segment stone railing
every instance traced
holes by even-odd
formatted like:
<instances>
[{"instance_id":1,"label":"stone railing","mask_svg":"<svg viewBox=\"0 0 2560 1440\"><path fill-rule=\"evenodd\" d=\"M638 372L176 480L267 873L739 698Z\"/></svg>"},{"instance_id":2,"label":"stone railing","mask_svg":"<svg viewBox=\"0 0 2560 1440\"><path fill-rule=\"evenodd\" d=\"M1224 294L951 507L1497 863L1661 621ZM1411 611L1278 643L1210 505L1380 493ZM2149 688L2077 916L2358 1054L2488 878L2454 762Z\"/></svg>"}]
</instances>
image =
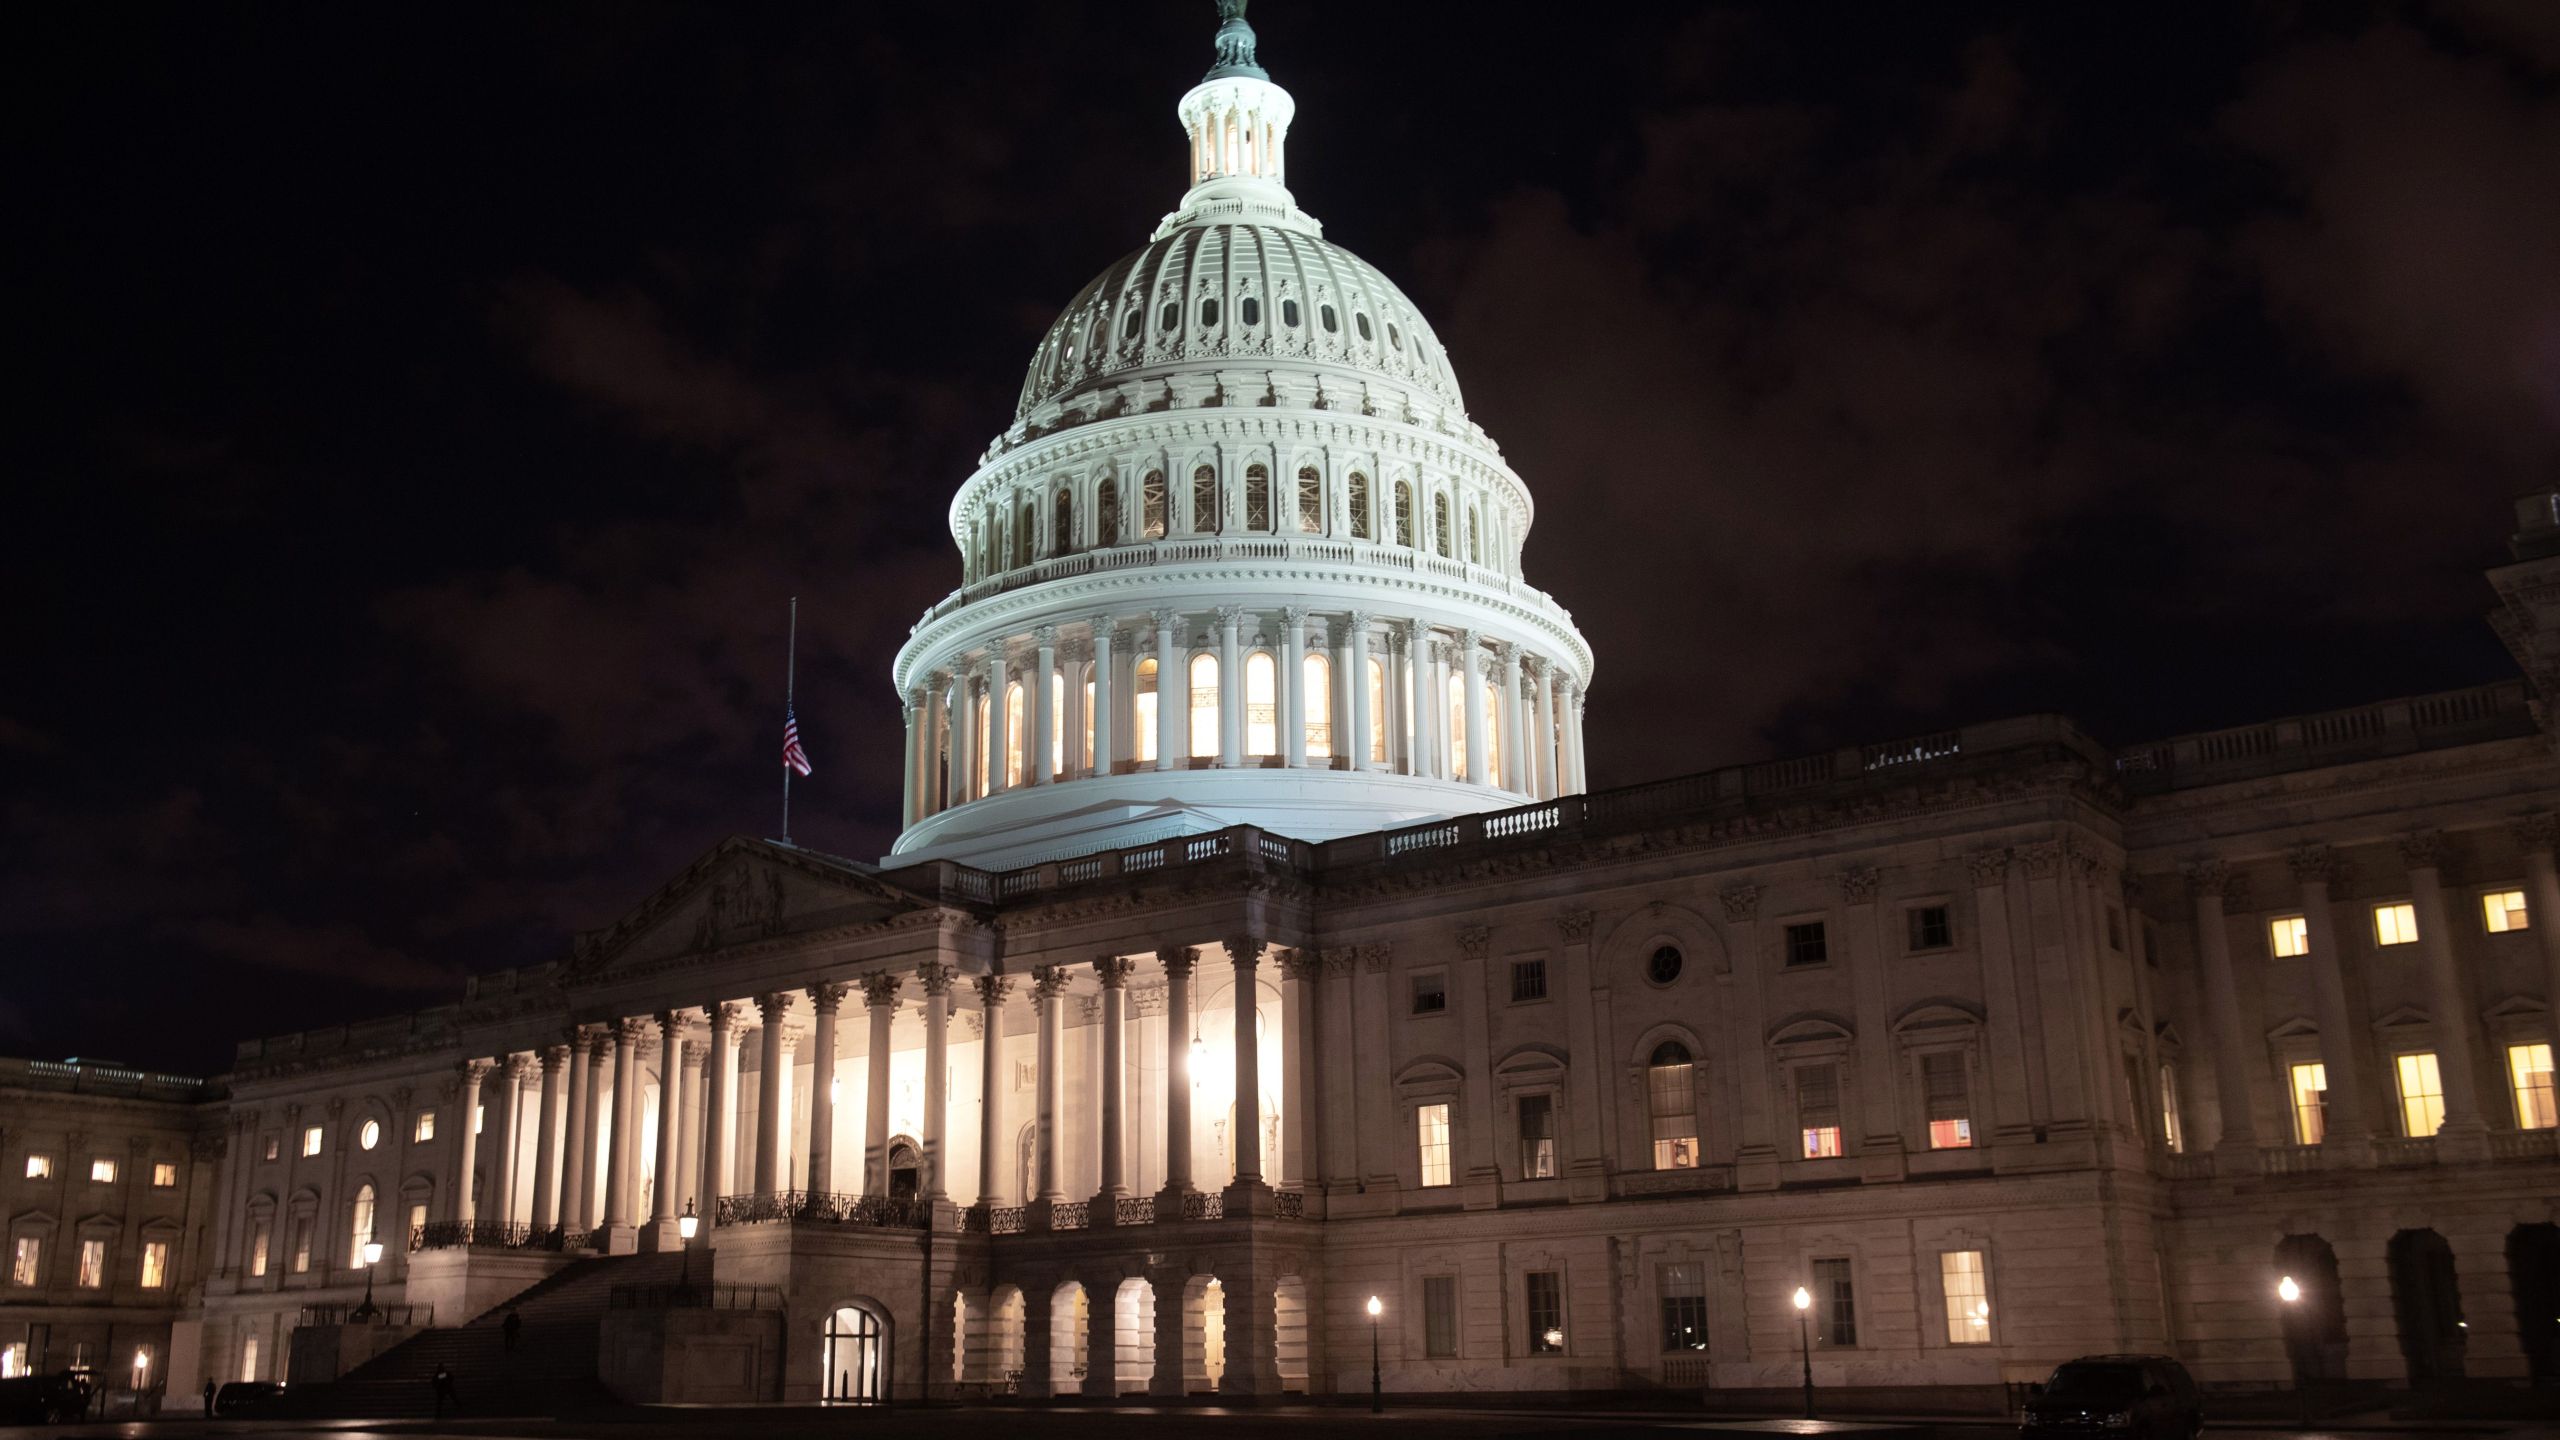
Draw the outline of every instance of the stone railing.
<instances>
[{"instance_id":1,"label":"stone railing","mask_svg":"<svg viewBox=\"0 0 2560 1440\"><path fill-rule=\"evenodd\" d=\"M2322 1168L2322 1148L2313 1144L2291 1144L2262 1147L2260 1152L2264 1171L2269 1174L2298 1174L2315 1172Z\"/></svg>"},{"instance_id":2,"label":"stone railing","mask_svg":"<svg viewBox=\"0 0 2560 1440\"><path fill-rule=\"evenodd\" d=\"M201 1099L207 1091L207 1082L202 1079L97 1063L0 1058L0 1084L77 1093L185 1100Z\"/></svg>"},{"instance_id":3,"label":"stone railing","mask_svg":"<svg viewBox=\"0 0 2560 1440\"><path fill-rule=\"evenodd\" d=\"M713 1222L718 1226L770 1223L818 1224L891 1229L924 1229L929 1221L929 1209L917 1201L902 1197L795 1191L720 1197Z\"/></svg>"},{"instance_id":4,"label":"stone railing","mask_svg":"<svg viewBox=\"0 0 2560 1440\"><path fill-rule=\"evenodd\" d=\"M757 1310L783 1308L783 1292L777 1287L680 1283L676 1284L614 1286L609 1292L608 1303L610 1309L678 1309Z\"/></svg>"},{"instance_id":5,"label":"stone railing","mask_svg":"<svg viewBox=\"0 0 2560 1440\"><path fill-rule=\"evenodd\" d=\"M2175 1180L2210 1179L2214 1174L2213 1155L2209 1152L2200 1151L2185 1153L2162 1153L2159 1157L2160 1174L2166 1179Z\"/></svg>"},{"instance_id":6,"label":"stone railing","mask_svg":"<svg viewBox=\"0 0 2560 1440\"><path fill-rule=\"evenodd\" d=\"M2423 1166L2435 1163L2437 1158L2435 1136L2422 1137L2389 1137L2377 1139L2374 1144L2375 1161L2378 1166L2393 1168Z\"/></svg>"},{"instance_id":7,"label":"stone railing","mask_svg":"<svg viewBox=\"0 0 2560 1440\"><path fill-rule=\"evenodd\" d=\"M2274 773L2356 758L2394 754L2470 741L2531 734L2535 728L2523 682L2503 683L2280 719L2259 724L2176 737L2128 748L2116 755L2113 766L2125 787L2139 794Z\"/></svg>"},{"instance_id":8,"label":"stone railing","mask_svg":"<svg viewBox=\"0 0 2560 1440\"><path fill-rule=\"evenodd\" d=\"M2509 1161L2560 1158L2560 1129L2545 1128L2519 1131L2490 1131L2489 1136L2489 1153L2494 1160Z\"/></svg>"}]
</instances>

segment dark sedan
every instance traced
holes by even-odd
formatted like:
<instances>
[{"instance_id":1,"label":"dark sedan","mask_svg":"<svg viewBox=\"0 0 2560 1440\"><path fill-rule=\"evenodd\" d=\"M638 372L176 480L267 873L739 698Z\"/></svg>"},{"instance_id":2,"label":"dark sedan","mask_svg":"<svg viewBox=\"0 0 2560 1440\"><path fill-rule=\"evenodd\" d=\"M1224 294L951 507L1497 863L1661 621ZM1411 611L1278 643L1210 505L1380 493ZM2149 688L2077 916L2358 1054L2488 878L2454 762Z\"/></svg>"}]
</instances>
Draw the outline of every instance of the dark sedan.
<instances>
[{"instance_id":1,"label":"dark sedan","mask_svg":"<svg viewBox=\"0 0 2560 1440\"><path fill-rule=\"evenodd\" d=\"M2096 1440L2100 1437L2122 1437L2126 1440L2195 1440L2202 1427L2200 1394L2180 1362L2165 1356L2105 1355L2066 1361L2030 1394L2021 1430L2021 1440Z\"/></svg>"}]
</instances>

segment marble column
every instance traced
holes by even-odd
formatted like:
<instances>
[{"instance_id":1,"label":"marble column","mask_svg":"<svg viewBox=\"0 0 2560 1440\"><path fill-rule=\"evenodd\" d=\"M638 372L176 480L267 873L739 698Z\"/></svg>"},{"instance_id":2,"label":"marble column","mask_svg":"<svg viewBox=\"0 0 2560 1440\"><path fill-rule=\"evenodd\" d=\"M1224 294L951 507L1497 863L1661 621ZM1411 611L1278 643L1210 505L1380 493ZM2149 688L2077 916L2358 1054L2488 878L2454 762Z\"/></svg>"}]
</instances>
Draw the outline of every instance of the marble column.
<instances>
[{"instance_id":1,"label":"marble column","mask_svg":"<svg viewBox=\"0 0 2560 1440\"><path fill-rule=\"evenodd\" d=\"M918 977L925 994L924 1009L924 1109L918 1197L929 1204L947 1200L948 1183L945 1176L948 1099L948 1038L950 1011L950 990L958 972L952 965L936 960L919 965Z\"/></svg>"},{"instance_id":2,"label":"marble column","mask_svg":"<svg viewBox=\"0 0 2560 1440\"><path fill-rule=\"evenodd\" d=\"M642 1022L623 1017L612 1024L613 1053L612 1088L599 1230L609 1232L627 1227L631 1221L630 1200L626 1185L633 1142L632 1129L636 1069L636 1048ZM609 1237L599 1236L595 1249L608 1251Z\"/></svg>"},{"instance_id":3,"label":"marble column","mask_svg":"<svg viewBox=\"0 0 2560 1440\"><path fill-rule=\"evenodd\" d=\"M2487 1158L2486 1125L2479 1097L2474 1007L2452 951L2450 922L2441 886L2442 833L2429 831L2407 836L2399 846L2408 877L2437 1038L2438 1064L2444 1104L2439 1149L2445 1159Z\"/></svg>"},{"instance_id":4,"label":"marble column","mask_svg":"<svg viewBox=\"0 0 2560 1440\"><path fill-rule=\"evenodd\" d=\"M1280 692L1286 701L1279 719L1281 733L1280 753L1287 768L1304 768L1307 762L1303 651L1305 608L1289 605L1280 611L1282 648L1279 663Z\"/></svg>"},{"instance_id":5,"label":"marble column","mask_svg":"<svg viewBox=\"0 0 2560 1440\"><path fill-rule=\"evenodd\" d=\"M475 1176L477 1159L476 1128L483 1082L492 1067L488 1060L464 1061L459 1068L461 1088L457 1129L455 1178L451 1186L451 1216L455 1222L467 1226L476 1221ZM298 1149L298 1137L288 1133L286 1143ZM280 1209L277 1220L280 1225L287 1217Z\"/></svg>"},{"instance_id":6,"label":"marble column","mask_svg":"<svg viewBox=\"0 0 2560 1440\"><path fill-rule=\"evenodd\" d=\"M571 1063L571 1051L566 1045L554 1044L539 1051L542 1074L536 1132L536 1153L532 1200L532 1226L537 1233L546 1233L559 1228L560 1117L565 1075Z\"/></svg>"},{"instance_id":7,"label":"marble column","mask_svg":"<svg viewBox=\"0 0 2560 1440\"><path fill-rule=\"evenodd\" d=\"M676 1250L681 1244L677 1223L677 1198L681 1185L678 1173L682 1120L681 1104L685 1013L671 1010L656 1016L660 1041L659 1075L660 1083L657 1124L655 1178L653 1182L649 1248L656 1251Z\"/></svg>"},{"instance_id":8,"label":"marble column","mask_svg":"<svg viewBox=\"0 0 2560 1440\"><path fill-rule=\"evenodd\" d=\"M1496 717L1500 766L1499 787L1517 793L1526 793L1528 789L1520 712L1521 670L1517 646L1502 641L1497 647L1498 662Z\"/></svg>"},{"instance_id":9,"label":"marble column","mask_svg":"<svg viewBox=\"0 0 2560 1440\"><path fill-rule=\"evenodd\" d=\"M943 768L951 719L949 712L950 674L937 670L926 676L924 736L918 771L920 787L917 820L927 818L947 807L949 800Z\"/></svg>"},{"instance_id":10,"label":"marble column","mask_svg":"<svg viewBox=\"0 0 2560 1440\"><path fill-rule=\"evenodd\" d=\"M1524 751L1534 768L1531 787L1533 799L1554 799L1562 794L1554 709L1554 674L1552 665L1542 660L1533 660L1533 679L1535 686L1535 702L1533 716L1534 738Z\"/></svg>"},{"instance_id":11,"label":"marble column","mask_svg":"<svg viewBox=\"0 0 2560 1440\"><path fill-rule=\"evenodd\" d=\"M794 998L789 992L777 992L758 997L756 1002L762 1018L755 1172L755 1193L760 1197L773 1197L783 1190L783 1163L787 1117L783 1114L784 1024Z\"/></svg>"},{"instance_id":12,"label":"marble column","mask_svg":"<svg viewBox=\"0 0 2560 1440\"><path fill-rule=\"evenodd\" d=\"M971 693L971 679L965 671L955 676L954 685L957 713L953 723L953 746L949 784L950 804L955 807L977 799L977 760L984 752L983 742L978 732L977 706Z\"/></svg>"},{"instance_id":13,"label":"marble column","mask_svg":"<svg viewBox=\"0 0 2560 1440\"><path fill-rule=\"evenodd\" d=\"M1027 1200L1047 1207L1063 1200L1058 1160L1062 1080L1061 1049L1062 1012L1068 977L1063 967L1041 966L1033 968L1031 991L1036 1023L1035 1162L1034 1194Z\"/></svg>"},{"instance_id":14,"label":"marble column","mask_svg":"<svg viewBox=\"0 0 2560 1440\"><path fill-rule=\"evenodd\" d=\"M707 1119L708 1069L709 1046L703 1041L687 1039L683 1047L683 1120L677 1167L679 1186L678 1205L695 1204L703 1225L711 1225L716 1212L716 1196L706 1195L701 1182L705 1172L704 1130Z\"/></svg>"},{"instance_id":15,"label":"marble column","mask_svg":"<svg viewBox=\"0 0 2560 1440\"><path fill-rule=\"evenodd\" d=\"M1090 703L1092 715L1092 753L1090 759L1090 773L1096 777L1110 776L1115 770L1114 743L1118 677L1115 668L1113 623L1109 615L1094 615L1089 622L1091 638L1093 691Z\"/></svg>"},{"instance_id":16,"label":"marble column","mask_svg":"<svg viewBox=\"0 0 2560 1440\"><path fill-rule=\"evenodd\" d=\"M902 826L912 826L918 818L923 727L921 723L923 701L921 689L910 689L904 697L904 779L901 810Z\"/></svg>"},{"instance_id":17,"label":"marble column","mask_svg":"<svg viewBox=\"0 0 2560 1440\"><path fill-rule=\"evenodd\" d=\"M1175 646L1175 628L1179 613L1171 608L1159 608L1149 614L1155 628L1157 667L1156 681L1156 754L1153 768L1162 771L1174 769L1177 754L1187 754L1188 739L1187 708L1188 677L1179 670Z\"/></svg>"},{"instance_id":18,"label":"marble column","mask_svg":"<svg viewBox=\"0 0 2560 1440\"><path fill-rule=\"evenodd\" d=\"M889 1144L892 1032L903 977L892 972L868 976L862 981L868 1020L864 1141L865 1171L863 1194L885 1197L889 1191Z\"/></svg>"},{"instance_id":19,"label":"marble column","mask_svg":"<svg viewBox=\"0 0 2560 1440\"><path fill-rule=\"evenodd\" d=\"M1126 1102L1126 984L1135 964L1124 956L1104 955L1092 962L1100 985L1102 1045L1099 1136L1100 1184L1092 1214L1092 1224L1110 1224L1116 1220L1117 1200L1130 1194L1125 1145Z\"/></svg>"},{"instance_id":20,"label":"marble column","mask_svg":"<svg viewBox=\"0 0 2560 1440\"><path fill-rule=\"evenodd\" d=\"M1261 1154L1262 1131L1259 1088L1258 986L1257 969L1267 942L1257 937L1239 936L1224 941L1233 966L1234 1133L1231 1139L1235 1163L1232 1189L1243 1190L1262 1189Z\"/></svg>"},{"instance_id":21,"label":"marble column","mask_svg":"<svg viewBox=\"0 0 2560 1440\"><path fill-rule=\"evenodd\" d=\"M834 1133L835 1066L838 1048L837 1018L842 1000L850 987L842 982L826 982L810 986L806 992L813 1011L812 1074L809 1090L809 1118L806 1161L801 1188L813 1195L832 1194L834 1187L832 1160Z\"/></svg>"},{"instance_id":22,"label":"marble column","mask_svg":"<svg viewBox=\"0 0 2560 1440\"><path fill-rule=\"evenodd\" d=\"M497 1100L491 1108L497 1123L489 1127L494 1151L487 1219L504 1224L514 1223L514 1202L518 1176L519 1126L523 1084L530 1067L525 1056L512 1054L502 1057L498 1073Z\"/></svg>"},{"instance_id":23,"label":"marble column","mask_svg":"<svg viewBox=\"0 0 2560 1440\"><path fill-rule=\"evenodd\" d=\"M2302 845L2286 856L2298 884L2306 922L2307 954L2326 1085L2326 1128L2324 1145L2350 1165L2371 1163L2371 1133L2357 1047L2358 1034L2346 991L2330 889L2341 868L2337 857L2325 846Z\"/></svg>"},{"instance_id":24,"label":"marble column","mask_svg":"<svg viewBox=\"0 0 2560 1440\"><path fill-rule=\"evenodd\" d=\"M1243 764L1243 726L1244 700L1241 649L1241 630L1246 612L1243 606L1230 605L1217 608L1219 627L1219 765L1225 768L1236 768Z\"/></svg>"},{"instance_id":25,"label":"marble column","mask_svg":"<svg viewBox=\"0 0 2560 1440\"><path fill-rule=\"evenodd\" d=\"M1369 631L1375 617L1366 611L1354 611L1348 617L1349 672L1341 680L1350 687L1350 768L1363 771L1375 769L1373 727L1377 718L1371 712L1368 654Z\"/></svg>"},{"instance_id":26,"label":"marble column","mask_svg":"<svg viewBox=\"0 0 2560 1440\"><path fill-rule=\"evenodd\" d=\"M1404 662L1402 681L1407 689L1407 702L1412 708L1412 741L1406 765L1407 773L1428 777L1437 775L1433 737L1435 733L1429 681L1429 641L1426 628L1419 620L1408 622L1403 650Z\"/></svg>"},{"instance_id":27,"label":"marble column","mask_svg":"<svg viewBox=\"0 0 2560 1440\"><path fill-rule=\"evenodd\" d=\"M1168 1219L1179 1217L1181 1196L1193 1191L1191 1098L1194 1078L1189 1074L1190 986L1198 951L1191 947L1165 947L1156 952L1167 974L1166 1048L1164 1072L1166 1077L1165 1184L1158 1214Z\"/></svg>"},{"instance_id":28,"label":"marble column","mask_svg":"<svg viewBox=\"0 0 2560 1440\"><path fill-rule=\"evenodd\" d=\"M588 1158L592 1143L589 1110L593 1065L591 1061L592 1039L584 1026L571 1026L564 1034L568 1055L568 1074L559 1194L559 1227L565 1232L585 1232L593 1224L586 1211Z\"/></svg>"},{"instance_id":29,"label":"marble column","mask_svg":"<svg viewBox=\"0 0 2560 1440\"><path fill-rule=\"evenodd\" d=\"M986 692L989 697L987 709L987 761L984 794L991 796L1001 793L1008 787L1009 715L1007 689L1007 665L1001 641L990 645L984 659Z\"/></svg>"},{"instance_id":30,"label":"marble column","mask_svg":"<svg viewBox=\"0 0 2560 1440\"><path fill-rule=\"evenodd\" d=\"M1031 785L1047 785L1059 778L1055 761L1058 757L1060 720L1055 702L1058 629L1053 625L1041 625L1032 632L1035 644L1033 669L1027 681L1032 691L1029 707L1032 718L1031 754L1025 771Z\"/></svg>"},{"instance_id":31,"label":"marble column","mask_svg":"<svg viewBox=\"0 0 2560 1440\"><path fill-rule=\"evenodd\" d=\"M2250 1083L2249 1046L2243 1033L2227 934L2226 902L2244 882L2221 861L2206 861L2187 867L2193 903L2206 1013L2213 1044L2213 1064L2222 1130L2215 1152L2217 1169L2226 1173L2251 1173L2260 1168Z\"/></svg>"},{"instance_id":32,"label":"marble column","mask_svg":"<svg viewBox=\"0 0 2560 1440\"><path fill-rule=\"evenodd\" d=\"M986 1209L1000 1204L1004 1139L1006 1082L1003 1067L1003 1006L1012 986L1009 976L983 974L975 982L982 1008L982 1084L981 1088L979 1206Z\"/></svg>"},{"instance_id":33,"label":"marble column","mask_svg":"<svg viewBox=\"0 0 2560 1440\"><path fill-rule=\"evenodd\" d=\"M581 1227L592 1231L601 1225L605 1191L610 1185L610 1168L602 1163L607 1154L611 1075L608 1068L616 1041L613 1025L592 1027L587 1037L586 1066L589 1077L584 1148L580 1158L580 1206L578 1218Z\"/></svg>"},{"instance_id":34,"label":"marble column","mask_svg":"<svg viewBox=\"0 0 2560 1440\"><path fill-rule=\"evenodd\" d=\"M1462 668L1461 703L1457 706L1464 733L1466 778L1471 783L1498 789L1498 778L1487 773L1488 737L1485 731L1484 700L1481 665L1483 641L1478 633L1471 630L1462 633L1459 640L1459 662Z\"/></svg>"},{"instance_id":35,"label":"marble column","mask_svg":"<svg viewBox=\"0 0 2560 1440\"><path fill-rule=\"evenodd\" d=\"M734 1192L735 1118L737 1067L736 1024L741 1008L736 1002L713 1002L705 1007L709 1019L710 1053L706 1069L703 1178L700 1186L708 1211L716 1212L717 1201Z\"/></svg>"}]
</instances>

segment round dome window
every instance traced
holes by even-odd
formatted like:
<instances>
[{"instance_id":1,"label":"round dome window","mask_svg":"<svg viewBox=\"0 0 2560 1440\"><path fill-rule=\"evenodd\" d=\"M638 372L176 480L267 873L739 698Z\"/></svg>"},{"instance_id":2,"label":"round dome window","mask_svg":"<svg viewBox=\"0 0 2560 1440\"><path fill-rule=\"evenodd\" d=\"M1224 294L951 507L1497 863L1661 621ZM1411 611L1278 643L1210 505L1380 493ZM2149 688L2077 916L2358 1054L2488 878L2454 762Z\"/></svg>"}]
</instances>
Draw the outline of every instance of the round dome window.
<instances>
[{"instance_id":1,"label":"round dome window","mask_svg":"<svg viewBox=\"0 0 2560 1440\"><path fill-rule=\"evenodd\" d=\"M1668 985L1677 979L1683 967L1684 957L1677 947L1666 945L1655 949L1647 963L1647 977L1653 984Z\"/></svg>"},{"instance_id":2,"label":"round dome window","mask_svg":"<svg viewBox=\"0 0 2560 1440\"><path fill-rule=\"evenodd\" d=\"M367 1119L360 1129L359 1142L361 1150L370 1151L376 1147L380 1140L381 1128L377 1120Z\"/></svg>"}]
</instances>

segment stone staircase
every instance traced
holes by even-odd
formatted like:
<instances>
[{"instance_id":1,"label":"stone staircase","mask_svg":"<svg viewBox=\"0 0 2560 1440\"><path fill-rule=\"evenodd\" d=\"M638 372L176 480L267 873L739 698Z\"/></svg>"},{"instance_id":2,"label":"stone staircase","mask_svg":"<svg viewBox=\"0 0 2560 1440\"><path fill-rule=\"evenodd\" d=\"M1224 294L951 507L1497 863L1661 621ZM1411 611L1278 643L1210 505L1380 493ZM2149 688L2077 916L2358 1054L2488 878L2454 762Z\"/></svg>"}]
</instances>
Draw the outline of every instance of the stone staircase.
<instances>
[{"instance_id":1,"label":"stone staircase","mask_svg":"<svg viewBox=\"0 0 2560 1440\"><path fill-rule=\"evenodd\" d=\"M615 1286L674 1285L680 1276L681 1253L596 1257L571 1265L462 1326L429 1329L362 1364L335 1381L287 1391L290 1414L339 1418L431 1417L436 1407L431 1380L440 1365L451 1370L458 1407L447 1416L546 1416L613 1402L598 1380L600 1327ZM521 1318L516 1349L506 1350L502 1326L510 1309Z\"/></svg>"}]
</instances>

